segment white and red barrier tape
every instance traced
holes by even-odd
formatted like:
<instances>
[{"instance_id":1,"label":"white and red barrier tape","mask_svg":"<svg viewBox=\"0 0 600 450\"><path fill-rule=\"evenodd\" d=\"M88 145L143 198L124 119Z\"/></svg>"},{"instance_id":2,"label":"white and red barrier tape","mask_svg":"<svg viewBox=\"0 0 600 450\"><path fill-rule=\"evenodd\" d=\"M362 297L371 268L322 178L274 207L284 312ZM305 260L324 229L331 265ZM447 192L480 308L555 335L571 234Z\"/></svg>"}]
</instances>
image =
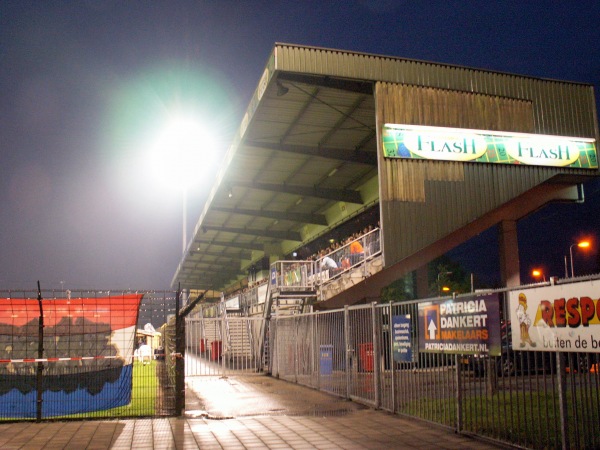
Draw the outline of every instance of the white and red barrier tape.
<instances>
[{"instance_id":1,"label":"white and red barrier tape","mask_svg":"<svg viewBox=\"0 0 600 450\"><path fill-rule=\"evenodd\" d=\"M0 359L0 364L15 363L15 362L30 363L47 362L70 361L94 360L109 359L113 359L120 358L117 356L92 356L90 357L74 357L52 358L34 358L12 359Z\"/></svg>"}]
</instances>

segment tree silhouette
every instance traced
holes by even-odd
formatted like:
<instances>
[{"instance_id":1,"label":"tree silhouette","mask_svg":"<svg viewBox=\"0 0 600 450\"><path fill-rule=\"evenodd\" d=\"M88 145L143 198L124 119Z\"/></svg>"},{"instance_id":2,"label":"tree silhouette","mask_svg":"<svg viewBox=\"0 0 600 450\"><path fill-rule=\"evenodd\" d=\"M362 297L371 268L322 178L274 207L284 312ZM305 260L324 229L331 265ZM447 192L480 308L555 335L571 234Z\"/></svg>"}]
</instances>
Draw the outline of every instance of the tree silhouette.
<instances>
[{"instance_id":1,"label":"tree silhouette","mask_svg":"<svg viewBox=\"0 0 600 450\"><path fill-rule=\"evenodd\" d=\"M441 294L446 295L453 293L466 293L471 291L471 283L470 276L460 264L452 260L448 256L444 255L429 263L428 268L428 275L429 295L436 296ZM444 285L450 289L448 293L441 292Z\"/></svg>"},{"instance_id":2,"label":"tree silhouette","mask_svg":"<svg viewBox=\"0 0 600 450\"><path fill-rule=\"evenodd\" d=\"M414 285L415 285L413 273L409 273L403 277L393 282L381 290L380 301L382 303L388 303L407 300L411 300L416 299Z\"/></svg>"}]
</instances>

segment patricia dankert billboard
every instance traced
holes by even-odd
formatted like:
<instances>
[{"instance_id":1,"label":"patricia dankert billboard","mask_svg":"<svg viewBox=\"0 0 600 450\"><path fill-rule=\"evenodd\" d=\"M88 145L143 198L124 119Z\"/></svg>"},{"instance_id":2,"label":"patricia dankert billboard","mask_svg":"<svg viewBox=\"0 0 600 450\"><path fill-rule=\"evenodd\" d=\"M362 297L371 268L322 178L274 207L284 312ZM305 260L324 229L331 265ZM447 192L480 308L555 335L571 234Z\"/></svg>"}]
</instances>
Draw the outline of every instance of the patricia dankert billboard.
<instances>
[{"instance_id":1,"label":"patricia dankert billboard","mask_svg":"<svg viewBox=\"0 0 600 450\"><path fill-rule=\"evenodd\" d=\"M419 305L418 313L419 317L419 350L423 352L437 353L478 354L497 356L501 354L499 307L499 297L497 293L485 294L424 303Z\"/></svg>"},{"instance_id":2,"label":"patricia dankert billboard","mask_svg":"<svg viewBox=\"0 0 600 450\"><path fill-rule=\"evenodd\" d=\"M513 349L526 350L580 352L600 352L600 280L558 285L509 292L509 299Z\"/></svg>"}]
</instances>

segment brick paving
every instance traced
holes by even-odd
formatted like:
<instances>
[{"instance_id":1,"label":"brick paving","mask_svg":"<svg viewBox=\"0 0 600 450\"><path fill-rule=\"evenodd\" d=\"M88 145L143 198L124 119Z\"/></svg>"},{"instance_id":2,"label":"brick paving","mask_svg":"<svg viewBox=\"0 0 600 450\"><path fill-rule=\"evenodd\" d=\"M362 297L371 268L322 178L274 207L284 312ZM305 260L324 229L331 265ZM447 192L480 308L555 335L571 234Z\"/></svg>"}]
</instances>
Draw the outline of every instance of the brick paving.
<instances>
[{"instance_id":1,"label":"brick paving","mask_svg":"<svg viewBox=\"0 0 600 450\"><path fill-rule=\"evenodd\" d=\"M189 391L191 407L210 407L200 414L198 410L181 418L166 418L84 421L63 421L35 423L27 422L0 424L0 449L50 450L75 449L103 450L140 449L156 450L161 449L324 449L496 449L501 447L465 436L458 435L451 430L423 422L397 416L384 412L356 406L353 402L347 402L347 411L340 411L338 399L310 389L273 379L254 381L222 379L223 392L244 390L246 399L252 398L252 393L247 391L254 385L262 387L256 394L266 399L262 410L258 410L253 399L252 408L256 414L245 408L241 401L238 405L240 414L235 417L214 415L210 409L219 408L214 397L207 402L202 397L203 383L196 383L197 398ZM306 404L317 405L320 412L324 406L315 402L331 402L336 414L324 415L306 410ZM203 386L213 391L220 382L212 380ZM275 409L269 397L277 396ZM221 396L229 405L233 397ZM273 392L263 391L266 382ZM289 407L298 403L298 410ZM231 408L219 407L230 412Z\"/></svg>"}]
</instances>

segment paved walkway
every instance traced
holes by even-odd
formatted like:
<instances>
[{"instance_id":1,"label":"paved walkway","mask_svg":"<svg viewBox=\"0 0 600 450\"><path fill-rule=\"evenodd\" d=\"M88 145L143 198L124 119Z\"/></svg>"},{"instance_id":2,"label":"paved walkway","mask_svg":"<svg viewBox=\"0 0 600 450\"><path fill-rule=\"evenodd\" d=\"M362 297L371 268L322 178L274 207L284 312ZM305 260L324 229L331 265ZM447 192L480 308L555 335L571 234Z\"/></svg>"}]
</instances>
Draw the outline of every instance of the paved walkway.
<instances>
[{"instance_id":1,"label":"paved walkway","mask_svg":"<svg viewBox=\"0 0 600 450\"><path fill-rule=\"evenodd\" d=\"M186 417L145 419L0 424L0 449L78 449L300 449L401 449L405 448L430 449L491 449L500 447L456 434L449 430L419 421L402 418L385 412L372 410L351 402L290 383L267 377L246 377L201 379L191 380L187 393Z\"/></svg>"}]
</instances>

